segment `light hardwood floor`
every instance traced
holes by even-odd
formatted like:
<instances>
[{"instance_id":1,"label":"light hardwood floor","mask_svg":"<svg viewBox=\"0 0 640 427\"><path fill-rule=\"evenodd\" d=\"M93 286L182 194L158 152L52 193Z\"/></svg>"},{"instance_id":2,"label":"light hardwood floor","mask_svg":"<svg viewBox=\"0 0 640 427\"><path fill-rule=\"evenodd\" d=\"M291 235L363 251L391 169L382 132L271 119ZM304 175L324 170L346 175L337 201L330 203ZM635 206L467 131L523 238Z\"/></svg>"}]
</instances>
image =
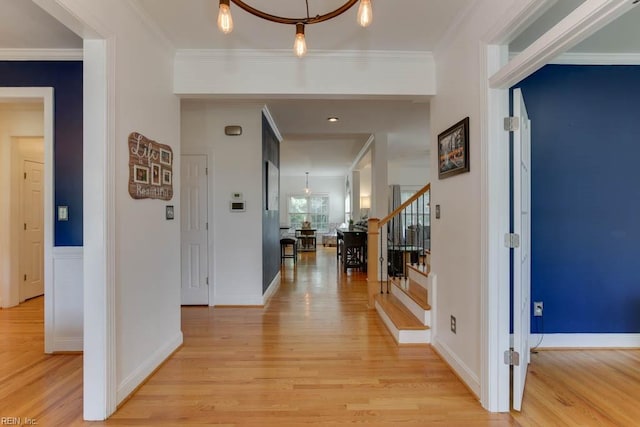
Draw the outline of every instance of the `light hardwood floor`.
<instances>
[{"instance_id":1,"label":"light hardwood floor","mask_svg":"<svg viewBox=\"0 0 640 427\"><path fill-rule=\"evenodd\" d=\"M280 289L265 308L182 308L184 344L106 423L82 423L82 357L77 355L43 356L42 297L12 309L0 311L0 417L34 417L41 426L85 425L218 425L281 426L362 424L367 426L430 425L490 426L507 425L632 425L629 421L640 420L636 396L640 396L640 351L562 352L542 352L533 356L523 414L488 414L430 346L397 346L375 313L366 309L366 275L357 272L341 273L335 264L335 249L318 247L318 253L303 253L296 267L286 259Z\"/></svg>"}]
</instances>

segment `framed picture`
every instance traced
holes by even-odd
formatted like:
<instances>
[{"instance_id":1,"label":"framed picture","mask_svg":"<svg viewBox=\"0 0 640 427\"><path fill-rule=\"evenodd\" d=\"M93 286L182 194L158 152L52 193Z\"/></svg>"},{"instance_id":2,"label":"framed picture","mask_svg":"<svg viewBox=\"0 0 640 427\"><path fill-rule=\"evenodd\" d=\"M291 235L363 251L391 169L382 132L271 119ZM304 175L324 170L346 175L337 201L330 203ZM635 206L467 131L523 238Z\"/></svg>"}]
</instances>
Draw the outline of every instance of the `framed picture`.
<instances>
[{"instance_id":1,"label":"framed picture","mask_svg":"<svg viewBox=\"0 0 640 427\"><path fill-rule=\"evenodd\" d=\"M462 120L438 135L438 175L439 179L445 178L465 172L470 171L469 160L469 116Z\"/></svg>"},{"instance_id":2,"label":"framed picture","mask_svg":"<svg viewBox=\"0 0 640 427\"><path fill-rule=\"evenodd\" d=\"M163 170L162 173L162 184L165 185L171 185L172 183L172 171L168 170Z\"/></svg>"},{"instance_id":3,"label":"framed picture","mask_svg":"<svg viewBox=\"0 0 640 427\"><path fill-rule=\"evenodd\" d=\"M133 165L134 171L134 183L138 183L149 184L149 168L145 166L135 165Z\"/></svg>"},{"instance_id":4,"label":"framed picture","mask_svg":"<svg viewBox=\"0 0 640 427\"><path fill-rule=\"evenodd\" d=\"M160 186L161 184L161 168L159 164L153 163L152 162L151 169L151 184L153 185Z\"/></svg>"},{"instance_id":5,"label":"framed picture","mask_svg":"<svg viewBox=\"0 0 640 427\"><path fill-rule=\"evenodd\" d=\"M160 163L169 166L173 165L172 164L172 155L171 151L161 148L159 148L160 156Z\"/></svg>"}]
</instances>

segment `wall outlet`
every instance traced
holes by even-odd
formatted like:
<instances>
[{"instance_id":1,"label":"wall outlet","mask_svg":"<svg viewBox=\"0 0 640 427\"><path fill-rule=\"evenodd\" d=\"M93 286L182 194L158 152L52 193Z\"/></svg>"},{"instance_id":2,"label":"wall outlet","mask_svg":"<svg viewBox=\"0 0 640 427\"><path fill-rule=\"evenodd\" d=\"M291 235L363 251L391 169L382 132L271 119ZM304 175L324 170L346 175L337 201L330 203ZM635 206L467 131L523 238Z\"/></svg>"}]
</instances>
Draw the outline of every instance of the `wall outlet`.
<instances>
[{"instance_id":1,"label":"wall outlet","mask_svg":"<svg viewBox=\"0 0 640 427\"><path fill-rule=\"evenodd\" d=\"M455 318L452 314L450 319L451 327L451 332L456 333L456 316Z\"/></svg>"},{"instance_id":2,"label":"wall outlet","mask_svg":"<svg viewBox=\"0 0 640 427\"><path fill-rule=\"evenodd\" d=\"M539 317L543 316L543 303L542 301L538 301L533 303L533 313L534 317Z\"/></svg>"}]
</instances>

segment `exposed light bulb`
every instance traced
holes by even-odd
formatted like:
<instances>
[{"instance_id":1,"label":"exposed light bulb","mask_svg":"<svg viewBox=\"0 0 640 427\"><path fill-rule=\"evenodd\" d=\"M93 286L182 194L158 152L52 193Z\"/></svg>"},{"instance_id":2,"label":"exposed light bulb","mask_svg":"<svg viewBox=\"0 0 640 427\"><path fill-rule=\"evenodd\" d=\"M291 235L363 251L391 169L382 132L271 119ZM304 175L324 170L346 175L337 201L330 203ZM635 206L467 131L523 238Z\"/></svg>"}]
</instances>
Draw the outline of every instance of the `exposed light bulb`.
<instances>
[{"instance_id":1,"label":"exposed light bulb","mask_svg":"<svg viewBox=\"0 0 640 427\"><path fill-rule=\"evenodd\" d=\"M306 172L306 179L305 186L305 190L304 190L306 195L310 194L310 190L308 182L309 172Z\"/></svg>"},{"instance_id":2,"label":"exposed light bulb","mask_svg":"<svg viewBox=\"0 0 640 427\"><path fill-rule=\"evenodd\" d=\"M296 26L296 32L293 50L297 57L303 57L307 53L307 49L304 31L304 24L298 23Z\"/></svg>"},{"instance_id":3,"label":"exposed light bulb","mask_svg":"<svg viewBox=\"0 0 640 427\"><path fill-rule=\"evenodd\" d=\"M220 0L219 9L218 20L217 22L219 30L225 34L229 34L233 29L233 20L231 14L229 3L229 0Z\"/></svg>"},{"instance_id":4,"label":"exposed light bulb","mask_svg":"<svg viewBox=\"0 0 640 427\"><path fill-rule=\"evenodd\" d=\"M371 24L373 16L372 15L372 9L371 0L360 0L357 16L357 20L360 26L365 27L369 26Z\"/></svg>"}]
</instances>

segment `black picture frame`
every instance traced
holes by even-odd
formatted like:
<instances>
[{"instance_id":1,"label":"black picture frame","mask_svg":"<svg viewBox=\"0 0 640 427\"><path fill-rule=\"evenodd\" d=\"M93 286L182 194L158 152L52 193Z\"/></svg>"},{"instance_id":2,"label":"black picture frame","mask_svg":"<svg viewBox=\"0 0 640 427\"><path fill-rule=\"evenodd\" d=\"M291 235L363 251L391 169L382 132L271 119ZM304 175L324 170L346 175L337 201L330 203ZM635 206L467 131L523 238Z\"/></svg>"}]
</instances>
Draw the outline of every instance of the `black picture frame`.
<instances>
[{"instance_id":1,"label":"black picture frame","mask_svg":"<svg viewBox=\"0 0 640 427\"><path fill-rule=\"evenodd\" d=\"M438 135L438 179L444 179L462 173L470 171L469 152L469 117L466 117L443 132Z\"/></svg>"}]
</instances>

